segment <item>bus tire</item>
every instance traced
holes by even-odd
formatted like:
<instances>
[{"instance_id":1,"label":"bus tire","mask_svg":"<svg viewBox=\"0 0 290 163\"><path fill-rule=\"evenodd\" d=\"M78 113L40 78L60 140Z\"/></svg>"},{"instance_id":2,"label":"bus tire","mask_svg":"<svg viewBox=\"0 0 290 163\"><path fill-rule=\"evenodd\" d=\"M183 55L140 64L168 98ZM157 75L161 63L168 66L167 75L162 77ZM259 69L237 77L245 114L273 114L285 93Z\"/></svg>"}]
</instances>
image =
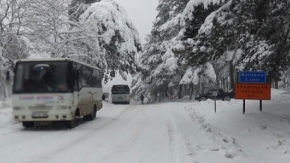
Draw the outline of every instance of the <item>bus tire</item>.
<instances>
[{"instance_id":1,"label":"bus tire","mask_svg":"<svg viewBox=\"0 0 290 163\"><path fill-rule=\"evenodd\" d=\"M74 115L73 119L68 121L65 121L65 124L67 128L71 129L75 127L76 126L76 122L75 115Z\"/></svg>"},{"instance_id":2,"label":"bus tire","mask_svg":"<svg viewBox=\"0 0 290 163\"><path fill-rule=\"evenodd\" d=\"M68 121L65 122L67 128L71 129L75 127L76 125L75 119Z\"/></svg>"},{"instance_id":3,"label":"bus tire","mask_svg":"<svg viewBox=\"0 0 290 163\"><path fill-rule=\"evenodd\" d=\"M22 124L25 128L29 128L34 127L34 122L29 122L25 121L27 122L22 122Z\"/></svg>"},{"instance_id":4,"label":"bus tire","mask_svg":"<svg viewBox=\"0 0 290 163\"><path fill-rule=\"evenodd\" d=\"M93 112L87 116L87 119L90 120L90 121L95 119L96 118L97 110L95 106L94 107Z\"/></svg>"}]
</instances>

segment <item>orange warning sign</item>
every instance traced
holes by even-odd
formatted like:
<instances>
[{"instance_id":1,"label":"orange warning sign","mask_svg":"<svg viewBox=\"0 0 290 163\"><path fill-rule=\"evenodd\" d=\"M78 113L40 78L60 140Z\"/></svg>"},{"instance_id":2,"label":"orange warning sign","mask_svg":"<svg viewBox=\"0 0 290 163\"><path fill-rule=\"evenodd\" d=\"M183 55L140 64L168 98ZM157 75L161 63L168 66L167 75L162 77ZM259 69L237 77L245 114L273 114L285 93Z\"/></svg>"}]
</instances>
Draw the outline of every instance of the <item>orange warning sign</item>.
<instances>
[{"instance_id":1,"label":"orange warning sign","mask_svg":"<svg viewBox=\"0 0 290 163\"><path fill-rule=\"evenodd\" d=\"M252 84L236 83L235 86L235 99L244 99L261 100L270 100L271 98L271 85L269 84Z\"/></svg>"}]
</instances>

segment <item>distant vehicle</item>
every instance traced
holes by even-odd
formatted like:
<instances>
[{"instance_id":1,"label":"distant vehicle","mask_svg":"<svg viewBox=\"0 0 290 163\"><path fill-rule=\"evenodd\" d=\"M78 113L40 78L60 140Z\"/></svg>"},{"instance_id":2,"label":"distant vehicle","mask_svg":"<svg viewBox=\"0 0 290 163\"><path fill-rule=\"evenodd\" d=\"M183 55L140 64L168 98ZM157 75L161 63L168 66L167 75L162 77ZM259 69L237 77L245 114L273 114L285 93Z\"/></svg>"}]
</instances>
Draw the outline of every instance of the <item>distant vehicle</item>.
<instances>
[{"instance_id":1,"label":"distant vehicle","mask_svg":"<svg viewBox=\"0 0 290 163\"><path fill-rule=\"evenodd\" d=\"M129 104L130 102L130 89L128 85L113 85L111 91L111 99L113 104L122 103Z\"/></svg>"},{"instance_id":2,"label":"distant vehicle","mask_svg":"<svg viewBox=\"0 0 290 163\"><path fill-rule=\"evenodd\" d=\"M213 91L218 91L217 94L216 98L217 100L230 101L232 97L233 98L234 98L234 94L233 90L228 92L226 92L222 89L210 89L209 91L204 94L197 95L195 96L195 100L202 101L206 101L208 99L214 99L214 96L212 95L213 93Z\"/></svg>"},{"instance_id":3,"label":"distant vehicle","mask_svg":"<svg viewBox=\"0 0 290 163\"><path fill-rule=\"evenodd\" d=\"M13 115L15 120L22 122L24 127L34 127L35 122L50 121L64 122L68 128L73 128L75 125L75 117L82 117L89 120L93 120L96 116L96 112L102 108L102 97L103 93L102 88L102 74L100 69L71 59L38 59L36 60L25 59L16 61L14 81L12 92L12 97Z\"/></svg>"}]
</instances>

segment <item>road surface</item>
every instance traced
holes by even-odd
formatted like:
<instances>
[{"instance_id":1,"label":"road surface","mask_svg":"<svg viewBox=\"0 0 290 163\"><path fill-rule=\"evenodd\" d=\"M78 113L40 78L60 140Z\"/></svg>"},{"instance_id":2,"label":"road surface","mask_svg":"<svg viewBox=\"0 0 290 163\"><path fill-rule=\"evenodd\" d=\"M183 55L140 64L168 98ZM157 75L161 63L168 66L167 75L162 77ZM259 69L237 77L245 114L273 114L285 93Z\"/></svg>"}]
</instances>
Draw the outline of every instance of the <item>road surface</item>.
<instances>
[{"instance_id":1,"label":"road surface","mask_svg":"<svg viewBox=\"0 0 290 163\"><path fill-rule=\"evenodd\" d=\"M48 124L37 125L31 129L26 129L22 127L20 123L13 122L11 125L3 126L0 135L0 162L20 162L24 163L49 162L57 163L64 162L76 163L83 162L105 162L103 163L128 162L130 163L143 162L174 163L179 162L192 162L195 142L192 133L194 129L199 130L199 126L190 126L193 122L192 117L188 114L188 110L180 107L186 105L179 103L143 105L116 105L105 103L103 109L97 113L97 119L88 122L78 119L79 125L73 129L67 129L62 125L46 125Z\"/></svg>"}]
</instances>

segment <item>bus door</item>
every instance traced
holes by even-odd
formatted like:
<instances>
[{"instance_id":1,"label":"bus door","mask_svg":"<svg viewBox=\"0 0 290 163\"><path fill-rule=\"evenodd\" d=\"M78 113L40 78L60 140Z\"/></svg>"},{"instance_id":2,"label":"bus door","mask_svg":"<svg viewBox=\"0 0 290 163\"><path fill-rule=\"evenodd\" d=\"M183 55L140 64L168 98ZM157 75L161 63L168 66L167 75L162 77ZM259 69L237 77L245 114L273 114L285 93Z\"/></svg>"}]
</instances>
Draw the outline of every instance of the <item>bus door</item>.
<instances>
[{"instance_id":1,"label":"bus door","mask_svg":"<svg viewBox=\"0 0 290 163\"><path fill-rule=\"evenodd\" d=\"M74 106L79 108L80 116L85 115L86 115L87 112L85 108L86 100L85 102L86 96L85 98L84 88L81 83L82 83L81 80L82 76L80 72L81 65L76 63L73 64L74 83Z\"/></svg>"},{"instance_id":2,"label":"bus door","mask_svg":"<svg viewBox=\"0 0 290 163\"><path fill-rule=\"evenodd\" d=\"M78 97L79 99L78 95L79 91L78 76L77 64L73 63L70 64L72 65L70 70L71 74L70 72L70 78L72 78L73 92L73 105L76 109L78 105L78 100L79 102Z\"/></svg>"},{"instance_id":3,"label":"bus door","mask_svg":"<svg viewBox=\"0 0 290 163\"><path fill-rule=\"evenodd\" d=\"M78 83L79 89L79 99L78 97L79 106L81 107L80 110L81 115L86 115L92 113L92 112L94 108L94 104L96 93L92 86L92 82L93 84L94 80L92 80L93 69L89 67L83 66L81 65L79 70L78 77L79 81L78 79L79 85Z\"/></svg>"}]
</instances>

